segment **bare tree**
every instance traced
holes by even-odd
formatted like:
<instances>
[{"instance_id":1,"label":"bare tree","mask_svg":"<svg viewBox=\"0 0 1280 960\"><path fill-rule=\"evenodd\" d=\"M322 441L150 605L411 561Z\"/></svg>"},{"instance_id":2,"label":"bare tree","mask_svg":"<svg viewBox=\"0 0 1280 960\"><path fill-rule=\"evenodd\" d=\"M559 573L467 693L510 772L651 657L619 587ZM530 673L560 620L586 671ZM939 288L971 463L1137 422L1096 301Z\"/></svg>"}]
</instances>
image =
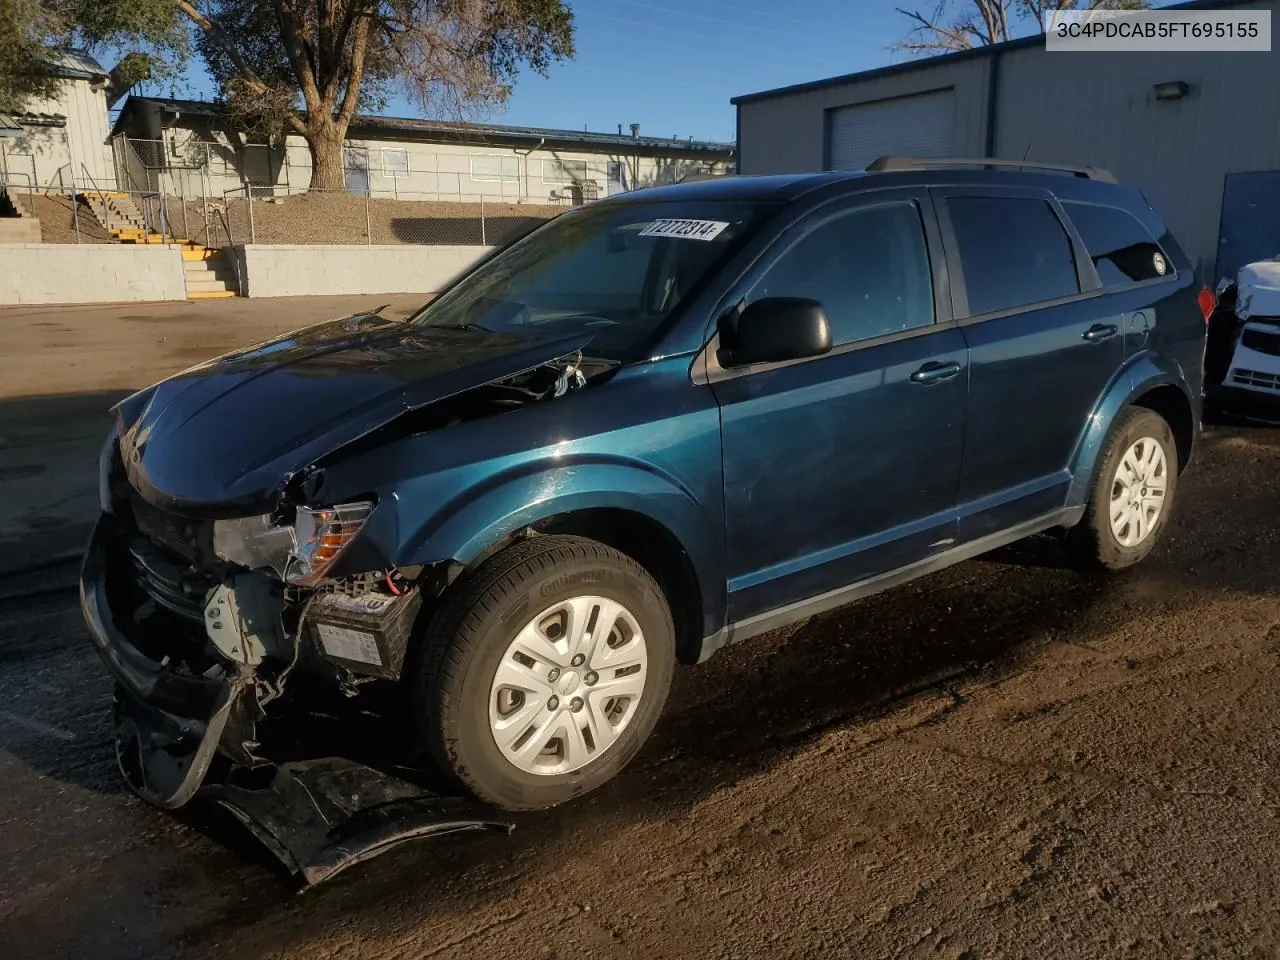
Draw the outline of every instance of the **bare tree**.
<instances>
[{"instance_id":1,"label":"bare tree","mask_svg":"<svg viewBox=\"0 0 1280 960\"><path fill-rule=\"evenodd\" d=\"M919 55L952 52L1000 43L1012 38L1017 25L1030 21L1042 32L1045 14L1057 10L1143 9L1150 6L1150 0L939 0L931 13L897 8L912 23L905 37L893 45L893 49Z\"/></svg>"}]
</instances>

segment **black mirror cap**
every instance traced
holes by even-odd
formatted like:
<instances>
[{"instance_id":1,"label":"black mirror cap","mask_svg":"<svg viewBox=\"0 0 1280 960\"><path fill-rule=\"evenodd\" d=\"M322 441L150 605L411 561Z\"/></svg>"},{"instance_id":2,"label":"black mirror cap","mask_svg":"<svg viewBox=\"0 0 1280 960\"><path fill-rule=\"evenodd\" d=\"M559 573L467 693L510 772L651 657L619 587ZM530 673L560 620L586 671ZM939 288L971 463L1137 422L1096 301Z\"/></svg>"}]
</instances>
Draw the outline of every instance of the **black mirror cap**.
<instances>
[{"instance_id":1,"label":"black mirror cap","mask_svg":"<svg viewBox=\"0 0 1280 960\"><path fill-rule=\"evenodd\" d=\"M818 356L828 353L832 347L829 323L822 305L816 301L803 298L765 298L723 317L719 324L720 341L717 357L723 367L738 367L761 363L782 362Z\"/></svg>"}]
</instances>

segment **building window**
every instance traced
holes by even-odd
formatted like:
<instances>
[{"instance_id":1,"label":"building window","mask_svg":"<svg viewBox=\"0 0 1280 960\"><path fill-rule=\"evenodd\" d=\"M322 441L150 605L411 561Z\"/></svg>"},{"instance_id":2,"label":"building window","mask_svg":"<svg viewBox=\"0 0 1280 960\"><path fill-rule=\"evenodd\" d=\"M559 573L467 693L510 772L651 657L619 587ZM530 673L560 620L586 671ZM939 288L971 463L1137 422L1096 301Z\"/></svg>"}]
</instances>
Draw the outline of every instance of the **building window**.
<instances>
[{"instance_id":1,"label":"building window","mask_svg":"<svg viewBox=\"0 0 1280 960\"><path fill-rule=\"evenodd\" d=\"M543 160L543 181L547 183L582 183L587 180L588 172L588 163L584 160L566 160L557 158Z\"/></svg>"},{"instance_id":2,"label":"building window","mask_svg":"<svg viewBox=\"0 0 1280 960\"><path fill-rule=\"evenodd\" d=\"M946 202L958 247L970 316L1005 311L1075 295L1080 292L1072 245L1064 227L1047 201L1037 199L951 196Z\"/></svg>"},{"instance_id":3,"label":"building window","mask_svg":"<svg viewBox=\"0 0 1280 960\"><path fill-rule=\"evenodd\" d=\"M1063 201L1063 207L1076 228L1105 287L1122 286L1153 279L1173 273L1167 258L1147 229L1135 216L1120 208L1073 201Z\"/></svg>"},{"instance_id":4,"label":"building window","mask_svg":"<svg viewBox=\"0 0 1280 960\"><path fill-rule=\"evenodd\" d=\"M392 177L406 177L410 173L407 149L399 148L390 149L385 147L382 151L382 158L383 174Z\"/></svg>"},{"instance_id":5,"label":"building window","mask_svg":"<svg viewBox=\"0 0 1280 960\"><path fill-rule=\"evenodd\" d=\"M497 181L518 181L520 177L520 166L518 157L493 154L472 154L470 160L471 180L476 181L486 182Z\"/></svg>"},{"instance_id":6,"label":"building window","mask_svg":"<svg viewBox=\"0 0 1280 960\"><path fill-rule=\"evenodd\" d=\"M609 161L607 164L607 180L611 183L615 184L625 189L627 186L627 174L626 165L620 161Z\"/></svg>"}]
</instances>

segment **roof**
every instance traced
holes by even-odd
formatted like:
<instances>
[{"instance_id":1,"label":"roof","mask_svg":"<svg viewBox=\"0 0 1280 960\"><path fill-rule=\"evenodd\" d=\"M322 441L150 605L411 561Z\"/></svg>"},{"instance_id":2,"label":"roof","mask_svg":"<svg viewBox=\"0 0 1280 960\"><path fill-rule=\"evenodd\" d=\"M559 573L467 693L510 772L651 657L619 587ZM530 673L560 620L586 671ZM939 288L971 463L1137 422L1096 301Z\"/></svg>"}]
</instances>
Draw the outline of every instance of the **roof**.
<instances>
[{"instance_id":1,"label":"roof","mask_svg":"<svg viewBox=\"0 0 1280 960\"><path fill-rule=\"evenodd\" d=\"M350 124L349 135L433 142L458 142L525 147L570 148L589 151L593 148L615 152L656 154L675 156L731 159L735 149L734 143L672 138L660 138L610 133L439 120L377 116L357 114ZM113 135L123 129L131 112L143 105L152 105L174 114L215 118L226 114L221 104L208 101L131 96L122 109L113 128Z\"/></svg>"},{"instance_id":2,"label":"roof","mask_svg":"<svg viewBox=\"0 0 1280 960\"><path fill-rule=\"evenodd\" d=\"M109 79L109 74L96 59L86 51L73 49L62 49L51 52L47 59L56 76L66 79L82 79L92 81L105 81Z\"/></svg>"},{"instance_id":3,"label":"roof","mask_svg":"<svg viewBox=\"0 0 1280 960\"><path fill-rule=\"evenodd\" d=\"M599 201L605 203L647 202L666 199L687 201L706 200L711 201L790 200L826 184L857 178L866 178L862 172L838 172L766 175L754 176L727 175L635 190Z\"/></svg>"},{"instance_id":4,"label":"roof","mask_svg":"<svg viewBox=\"0 0 1280 960\"><path fill-rule=\"evenodd\" d=\"M1038 33L1029 36L1017 38L999 43L885 66L843 75L737 96L729 102L735 106L747 103L852 83L865 81L968 60L996 56L1006 51L1038 46L1043 47L1045 35ZM1159 10L1210 10L1239 6L1240 0L1188 0L1190 1L1159 6Z\"/></svg>"},{"instance_id":5,"label":"roof","mask_svg":"<svg viewBox=\"0 0 1280 960\"><path fill-rule=\"evenodd\" d=\"M925 184L942 186L981 183L1011 186L1029 186L1051 190L1060 196L1095 197L1133 188L1119 184L1105 171L1040 163L1024 164L1017 161L994 161L989 159L941 158L934 159L884 158L881 164L874 164L866 171L833 171L809 173L753 176L722 176L631 191L598 201L609 205L667 200L694 201L791 201L825 188L838 192L892 188ZM1093 176L1085 175L1086 170L1093 170Z\"/></svg>"},{"instance_id":6,"label":"roof","mask_svg":"<svg viewBox=\"0 0 1280 960\"><path fill-rule=\"evenodd\" d=\"M39 113L25 112L17 113L0 114L0 136L11 137L18 137L24 134L24 127L66 127L66 115L53 113Z\"/></svg>"}]
</instances>

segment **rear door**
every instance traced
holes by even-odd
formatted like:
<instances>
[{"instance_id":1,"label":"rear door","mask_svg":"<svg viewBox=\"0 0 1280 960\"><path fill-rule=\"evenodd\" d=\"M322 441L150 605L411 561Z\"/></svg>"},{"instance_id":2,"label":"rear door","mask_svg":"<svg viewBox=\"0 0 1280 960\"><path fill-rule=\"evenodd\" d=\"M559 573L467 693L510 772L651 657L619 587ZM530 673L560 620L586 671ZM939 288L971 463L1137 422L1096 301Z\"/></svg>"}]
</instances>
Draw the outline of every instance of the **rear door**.
<instances>
[{"instance_id":1,"label":"rear door","mask_svg":"<svg viewBox=\"0 0 1280 960\"><path fill-rule=\"evenodd\" d=\"M714 339L708 353L708 378L721 409L730 611L735 622L919 561L955 542L955 502L963 442L967 368L964 338L951 322L945 297L935 298L935 284L946 291L940 243L927 192L895 190L828 205L790 229L729 302L746 304L765 297L802 297L819 301L828 313L834 346L830 354L802 361L726 369L717 365Z\"/></svg>"},{"instance_id":2,"label":"rear door","mask_svg":"<svg viewBox=\"0 0 1280 960\"><path fill-rule=\"evenodd\" d=\"M976 186L935 191L949 264L953 307L969 348L970 376L963 461L958 499L960 541L970 541L1034 520L1063 507L1071 480L1070 465L1089 415L1125 359L1124 316L1110 314L1110 299L1095 295L1100 285L1083 247L1065 225L1060 205L1046 190Z\"/></svg>"}]
</instances>

